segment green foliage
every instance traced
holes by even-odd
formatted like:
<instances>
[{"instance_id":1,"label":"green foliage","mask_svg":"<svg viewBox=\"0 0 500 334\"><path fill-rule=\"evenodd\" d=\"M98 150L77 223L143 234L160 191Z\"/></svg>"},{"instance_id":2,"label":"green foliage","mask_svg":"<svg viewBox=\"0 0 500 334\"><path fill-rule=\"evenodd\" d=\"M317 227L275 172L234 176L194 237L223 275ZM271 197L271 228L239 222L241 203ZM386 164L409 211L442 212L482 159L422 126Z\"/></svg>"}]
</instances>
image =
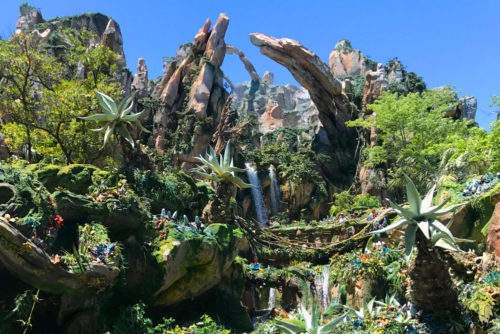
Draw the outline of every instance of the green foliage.
<instances>
[{"instance_id":1,"label":"green foliage","mask_svg":"<svg viewBox=\"0 0 500 334\"><path fill-rule=\"evenodd\" d=\"M474 319L478 319L481 323L485 324L495 315L495 309L499 307L500 305L499 295L500 291L498 287L500 283L500 276L497 270L495 269L481 275L477 275L474 281L468 284L460 283L461 290L459 296L460 303L464 306L466 313Z\"/></svg>"},{"instance_id":2,"label":"green foliage","mask_svg":"<svg viewBox=\"0 0 500 334\"><path fill-rule=\"evenodd\" d=\"M134 305L120 308L120 313L112 328L112 334L162 334L166 325L172 322L167 320L164 324L156 326L153 325L153 321L146 316L145 305L141 303Z\"/></svg>"},{"instance_id":3,"label":"green foliage","mask_svg":"<svg viewBox=\"0 0 500 334\"><path fill-rule=\"evenodd\" d=\"M293 185L297 185L307 183L313 183L320 184L324 182L318 170L319 156L311 150L301 149L295 153L290 151L287 145L277 143L267 146L262 149L258 149L248 153L245 160L253 162L257 170L266 170L271 164L275 166L283 182L289 182Z\"/></svg>"},{"instance_id":4,"label":"green foliage","mask_svg":"<svg viewBox=\"0 0 500 334\"><path fill-rule=\"evenodd\" d=\"M365 83L366 80L364 75L343 75L338 77L341 80L349 79L351 83L352 90L352 95L351 99L356 106L360 109L362 108L362 101L364 93Z\"/></svg>"},{"instance_id":5,"label":"green foliage","mask_svg":"<svg viewBox=\"0 0 500 334\"><path fill-rule=\"evenodd\" d=\"M116 70L114 62L116 55L106 47L100 46L87 50L83 43L91 38L91 34L85 31L77 35L69 31L52 32L68 43L66 47L63 59L57 58L48 53L33 34L15 34L10 40L0 42L0 77L2 84L0 91L0 113L6 122L2 130L6 137L6 142L17 155L26 157L31 162L37 153L54 162L70 163L74 161L88 163L97 160L100 154L96 148L101 139L99 134L90 132L87 127L88 123L78 118L98 110L98 105L92 98L96 89L115 96L119 93L119 84L112 79ZM77 64L85 66L85 73L77 73Z\"/></svg>"},{"instance_id":6,"label":"green foliage","mask_svg":"<svg viewBox=\"0 0 500 334\"><path fill-rule=\"evenodd\" d=\"M424 237L428 239L433 246L438 246L447 249L456 251L460 250L455 239L448 228L450 224L445 226L437 220L437 218L453 211L464 204L457 204L445 208L447 200L437 206L432 206L433 197L436 186L432 187L422 200L413 182L409 177L405 175L407 182L406 189L408 202L410 205L409 209L402 207L390 201L391 206L400 216L400 218L390 225L382 229L372 232L373 233L381 233L406 226L404 233L405 237L405 250L407 257L410 257L414 248L417 232L420 231Z\"/></svg>"},{"instance_id":7,"label":"green foliage","mask_svg":"<svg viewBox=\"0 0 500 334\"><path fill-rule=\"evenodd\" d=\"M228 141L225 150L224 157L221 152L219 159L211 146L210 148L210 153L207 153L206 158L200 157L195 158L203 164L196 170L196 173L205 179L220 183L221 182L230 183L234 184L240 188L249 188L253 186L244 182L241 178L235 176L235 172L244 172L246 171L233 165L233 160L230 155L230 141Z\"/></svg>"},{"instance_id":8,"label":"green foliage","mask_svg":"<svg viewBox=\"0 0 500 334\"><path fill-rule=\"evenodd\" d=\"M378 207L380 205L378 199L374 196L367 194L359 194L354 196L349 193L349 191L343 191L343 192L335 194L335 198L334 205L331 207L330 212L331 215L336 215L342 212L346 213L347 212L355 208L362 208L369 209Z\"/></svg>"},{"instance_id":9,"label":"green foliage","mask_svg":"<svg viewBox=\"0 0 500 334\"><path fill-rule=\"evenodd\" d=\"M102 128L93 130L94 131L100 131L105 130L103 148L107 144L112 134L116 136L119 135L129 143L134 148L134 141L130 135L129 128L133 123L140 129L145 132L149 132L142 125L139 119L143 112L131 114L134 105L133 102L135 92L126 97L117 105L112 98L101 92L96 91L97 97L104 113L80 118L84 120L105 122L106 125Z\"/></svg>"},{"instance_id":10,"label":"green foliage","mask_svg":"<svg viewBox=\"0 0 500 334\"><path fill-rule=\"evenodd\" d=\"M324 324L323 323L321 314L319 311L316 299L313 299L312 307L312 311L310 314L301 304L300 309L300 314L303 320L303 321L296 319L285 319L281 320L279 319L274 321L275 326L285 332L291 334L298 333L325 334L330 333L332 329L346 320L347 316L346 314L340 316Z\"/></svg>"},{"instance_id":11,"label":"green foliage","mask_svg":"<svg viewBox=\"0 0 500 334\"><path fill-rule=\"evenodd\" d=\"M388 172L391 177L389 184L390 188L396 189L402 186L405 182L403 174L409 175L416 183L419 188L428 188L440 175L441 171L439 167L444 152L451 146L455 145L456 138L467 136L470 122L461 120L454 121L453 119L444 117L446 112L456 107L457 103L456 95L449 87L439 90L428 90L421 93L410 93L406 96L401 96L395 93L386 92L367 108L375 112L375 116L365 119L361 118L348 122L348 126L355 126L367 129L375 126L379 131L377 135L378 146L364 148L363 153L364 164L369 167L374 167L385 164L389 164Z\"/></svg>"}]
</instances>

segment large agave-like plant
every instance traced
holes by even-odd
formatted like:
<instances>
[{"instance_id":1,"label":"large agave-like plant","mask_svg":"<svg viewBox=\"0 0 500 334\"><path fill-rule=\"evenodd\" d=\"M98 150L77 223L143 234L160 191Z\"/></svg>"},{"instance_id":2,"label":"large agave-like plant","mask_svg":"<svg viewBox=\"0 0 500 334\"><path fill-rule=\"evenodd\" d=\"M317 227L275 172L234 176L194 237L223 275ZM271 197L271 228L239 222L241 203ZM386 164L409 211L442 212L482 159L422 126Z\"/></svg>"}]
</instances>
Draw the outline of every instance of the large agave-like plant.
<instances>
[{"instance_id":1,"label":"large agave-like plant","mask_svg":"<svg viewBox=\"0 0 500 334\"><path fill-rule=\"evenodd\" d=\"M219 159L211 146L206 156L207 157L197 157L196 159L202 163L196 172L202 177L219 183L224 182L234 184L240 188L249 188L254 186L246 183L234 173L241 172L245 172L245 170L234 166L233 164L233 160L230 155L230 141L228 141L225 150L224 155L220 154Z\"/></svg>"},{"instance_id":2,"label":"large agave-like plant","mask_svg":"<svg viewBox=\"0 0 500 334\"><path fill-rule=\"evenodd\" d=\"M197 174L206 179L212 180L217 183L216 196L214 200L207 204L203 212L203 218L207 221L224 222L228 223L231 217L230 210L230 201L234 193L234 185L240 188L248 188L254 186L246 183L235 174L239 172L244 172L246 171L233 165L233 161L230 155L230 141L228 141L225 150L224 155L220 154L219 159L211 146L206 157L198 157L197 160L201 161L201 166L195 170Z\"/></svg>"},{"instance_id":3,"label":"large agave-like plant","mask_svg":"<svg viewBox=\"0 0 500 334\"><path fill-rule=\"evenodd\" d=\"M457 244L458 239L454 238L449 228L436 219L442 215L452 212L462 204L452 205L446 208L447 200L436 206L431 205L436 185L432 187L422 200L412 180L405 175L407 182L406 188L409 205L409 209L390 202L391 207L402 217L387 227L371 233L379 233L406 226L404 233L406 255L410 258L413 250L417 248L417 255L410 263L408 271L409 277L408 292L411 300L417 308L434 312L444 310L455 310L457 306L457 294L448 270L449 266L444 255L439 249L442 248L456 251L460 250Z\"/></svg>"},{"instance_id":4,"label":"large agave-like plant","mask_svg":"<svg viewBox=\"0 0 500 334\"><path fill-rule=\"evenodd\" d=\"M346 320L347 314L338 317L325 324L322 324L321 313L319 312L317 303L313 302L312 308L312 312L310 313L301 305L300 309L300 313L304 321L293 319L275 320L275 326L286 333L292 334L299 333L322 334L332 333L331 332L333 328Z\"/></svg>"},{"instance_id":5,"label":"large agave-like plant","mask_svg":"<svg viewBox=\"0 0 500 334\"><path fill-rule=\"evenodd\" d=\"M105 94L96 90L95 92L101 107L104 113L84 117L80 117L81 119L98 121L107 123L106 125L98 129L93 129L93 131L105 131L104 137L103 148L108 143L111 136L113 134L122 136L133 148L134 146L134 142L128 128L130 126L134 123L144 132L149 132L142 125L139 119L143 112L131 114L133 107L133 99L135 95L135 92L124 98L121 101L118 106L112 98Z\"/></svg>"},{"instance_id":6,"label":"large agave-like plant","mask_svg":"<svg viewBox=\"0 0 500 334\"><path fill-rule=\"evenodd\" d=\"M414 183L409 177L405 175L407 181L406 188L407 196L410 207L406 208L390 202L391 207L400 215L400 218L390 225L382 229L371 232L374 233L380 233L407 226L404 234L406 255L410 257L415 246L417 231L420 230L425 238L429 240L433 246L436 246L451 250L458 251L460 250L448 226L443 225L437 218L451 212L464 204L458 204L446 207L448 200L438 205L434 206L432 204L433 197L436 185L431 188L422 200Z\"/></svg>"}]
</instances>

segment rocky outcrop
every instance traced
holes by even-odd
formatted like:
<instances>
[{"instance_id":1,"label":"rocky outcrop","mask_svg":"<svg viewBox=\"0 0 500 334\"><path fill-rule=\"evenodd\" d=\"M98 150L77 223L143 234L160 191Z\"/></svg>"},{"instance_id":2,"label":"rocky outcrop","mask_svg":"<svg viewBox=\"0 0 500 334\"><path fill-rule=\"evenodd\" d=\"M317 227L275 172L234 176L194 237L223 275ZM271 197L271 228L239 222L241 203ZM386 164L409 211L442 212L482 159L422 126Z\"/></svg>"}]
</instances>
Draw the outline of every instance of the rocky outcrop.
<instances>
[{"instance_id":1,"label":"rocky outcrop","mask_svg":"<svg viewBox=\"0 0 500 334\"><path fill-rule=\"evenodd\" d=\"M329 59L329 66L331 73L335 76L365 75L366 71L371 70L375 70L375 65L376 63L364 57L361 51L353 49L350 42L345 39L341 39L336 45L330 54Z\"/></svg>"},{"instance_id":2,"label":"rocky outcrop","mask_svg":"<svg viewBox=\"0 0 500 334\"><path fill-rule=\"evenodd\" d=\"M255 112L259 118L259 130L263 133L270 132L282 127L301 128L307 128L312 127L314 131L318 130L320 126L317 109L311 100L308 92L303 88L298 87L289 84L285 85L272 85L274 75L270 72L266 72L257 88L255 88L253 82L247 82L239 84L234 88L233 93L234 97L232 107L240 113L251 112Z\"/></svg>"},{"instance_id":3,"label":"rocky outcrop","mask_svg":"<svg viewBox=\"0 0 500 334\"><path fill-rule=\"evenodd\" d=\"M123 40L119 25L115 20L105 15L98 13L90 13L66 17L60 17L48 20L44 20L40 11L28 5L24 4L20 6L20 17L16 24L16 33L23 31L35 33L41 39L49 42L47 46L50 52L59 55L61 51L59 48L61 43L66 44L71 43L63 37L59 36L58 31L68 29L80 32L86 30L96 35L84 42L87 47L92 47L99 44L107 46L118 55L116 61L118 66L121 68L125 67L125 58L123 50ZM52 40L57 41L55 45L51 45L49 37L53 36Z\"/></svg>"},{"instance_id":4,"label":"rocky outcrop","mask_svg":"<svg viewBox=\"0 0 500 334\"><path fill-rule=\"evenodd\" d=\"M172 133L177 132L180 136L175 148L176 162L184 168L190 168L196 162L195 158L206 151L211 139L210 128L215 128L220 120L222 109L228 96L223 86L223 74L220 70L226 51L224 37L228 26L229 20L225 14L221 14L211 30L211 21L207 20L197 34L186 57L179 64L176 59L169 64L159 84L154 88L152 97L161 100L163 107L158 110L154 116L154 137L155 147L162 153L165 148L164 141L168 130ZM196 121L207 126L195 125Z\"/></svg>"},{"instance_id":5,"label":"rocky outcrop","mask_svg":"<svg viewBox=\"0 0 500 334\"><path fill-rule=\"evenodd\" d=\"M345 122L352 119L355 107L349 100L348 96L343 94L341 82L334 77L325 63L315 54L296 41L286 38L278 39L259 33L250 34L250 39L253 44L259 47L262 53L286 67L300 84L309 91L310 96L318 111L318 116L321 123L321 127L316 136L318 152L330 155L333 159L333 163L321 166L326 174L331 176L335 182L349 184L355 171L355 159L356 135L354 129L346 127Z\"/></svg>"},{"instance_id":6,"label":"rocky outcrop","mask_svg":"<svg viewBox=\"0 0 500 334\"><path fill-rule=\"evenodd\" d=\"M266 71L263 76L262 78L262 82L266 85L268 86L273 85L274 81L274 73L270 72L271 71Z\"/></svg>"},{"instance_id":7,"label":"rocky outcrop","mask_svg":"<svg viewBox=\"0 0 500 334\"><path fill-rule=\"evenodd\" d=\"M467 95L466 95L459 98L459 102L460 118L462 119L471 120L475 120L475 116L477 111L477 100L475 96Z\"/></svg>"},{"instance_id":8,"label":"rocky outcrop","mask_svg":"<svg viewBox=\"0 0 500 334\"><path fill-rule=\"evenodd\" d=\"M500 258L500 191L497 195L495 207L491 219L491 224L488 230L487 235L488 250L496 256L494 257Z\"/></svg>"},{"instance_id":9,"label":"rocky outcrop","mask_svg":"<svg viewBox=\"0 0 500 334\"><path fill-rule=\"evenodd\" d=\"M389 88L389 82L385 68L382 64L378 63L376 71L369 71L366 75L364 94L362 104L362 109L363 113L368 114L372 112L367 109L367 105L371 104L385 91Z\"/></svg>"},{"instance_id":10,"label":"rocky outcrop","mask_svg":"<svg viewBox=\"0 0 500 334\"><path fill-rule=\"evenodd\" d=\"M143 98L147 96L148 92L148 70L146 66L144 58L139 58L138 61L136 73L132 82L132 90L137 92L136 95L137 98Z\"/></svg>"},{"instance_id":11,"label":"rocky outcrop","mask_svg":"<svg viewBox=\"0 0 500 334\"><path fill-rule=\"evenodd\" d=\"M260 119L260 131L264 133L276 130L283 126L283 112L280 106L277 102L272 100L268 100L268 104L266 110L262 115Z\"/></svg>"},{"instance_id":12,"label":"rocky outcrop","mask_svg":"<svg viewBox=\"0 0 500 334\"><path fill-rule=\"evenodd\" d=\"M192 299L215 287L227 276L231 275L233 261L239 252L248 249L248 244L241 231L226 225L213 224L206 228L207 237L193 239L177 240L170 237L162 243L157 254L158 262L164 269L166 274L160 287L154 296L154 304L166 306Z\"/></svg>"},{"instance_id":13,"label":"rocky outcrop","mask_svg":"<svg viewBox=\"0 0 500 334\"><path fill-rule=\"evenodd\" d=\"M109 266L98 264L91 264L84 273L79 274L63 269L60 265L52 263L50 256L44 251L30 241L18 230L6 222L0 220L0 264L6 268L14 275L23 281L43 291L55 294L76 294L91 290L97 291L108 287L113 281L119 273L119 269Z\"/></svg>"},{"instance_id":14,"label":"rocky outcrop","mask_svg":"<svg viewBox=\"0 0 500 334\"><path fill-rule=\"evenodd\" d=\"M43 22L42 13L38 10L25 3L20 6L20 16L16 23L16 33L29 29L35 25Z\"/></svg>"},{"instance_id":15,"label":"rocky outcrop","mask_svg":"<svg viewBox=\"0 0 500 334\"><path fill-rule=\"evenodd\" d=\"M308 90L312 100L318 109L320 119L324 128L330 136L335 136L348 131L344 121L351 120L352 116L353 107L346 96L342 94L342 87L341 82L334 78L332 74L330 73L326 64L322 62L318 56L304 47L299 42L286 38L278 39L259 33L250 34L251 42L260 48L261 53L283 65L291 72L294 77L302 86Z\"/></svg>"}]
</instances>

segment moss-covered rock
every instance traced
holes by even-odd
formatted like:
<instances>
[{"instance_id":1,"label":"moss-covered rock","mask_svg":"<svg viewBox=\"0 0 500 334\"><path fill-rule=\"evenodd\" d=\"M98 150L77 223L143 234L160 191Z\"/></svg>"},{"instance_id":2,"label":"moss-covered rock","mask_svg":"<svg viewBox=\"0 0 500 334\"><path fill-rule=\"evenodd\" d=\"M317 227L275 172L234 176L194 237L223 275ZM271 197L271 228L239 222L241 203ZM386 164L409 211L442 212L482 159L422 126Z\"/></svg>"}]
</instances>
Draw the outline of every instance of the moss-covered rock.
<instances>
[{"instance_id":1,"label":"moss-covered rock","mask_svg":"<svg viewBox=\"0 0 500 334\"><path fill-rule=\"evenodd\" d=\"M101 171L97 167L90 165L74 164L66 166L49 165L45 166L35 171L34 174L50 192L52 192L59 188L66 189L77 194L84 194L88 192L88 188L92 185L92 177L94 173L106 173Z\"/></svg>"},{"instance_id":2,"label":"moss-covered rock","mask_svg":"<svg viewBox=\"0 0 500 334\"><path fill-rule=\"evenodd\" d=\"M163 283L155 295L154 304L167 306L196 297L221 283L222 278L230 274L233 262L238 253L248 247L240 229L220 224L213 224L206 228L204 234L194 234L187 238L181 233L173 233L165 240L161 242L159 250L155 254L160 265L165 271Z\"/></svg>"}]
</instances>

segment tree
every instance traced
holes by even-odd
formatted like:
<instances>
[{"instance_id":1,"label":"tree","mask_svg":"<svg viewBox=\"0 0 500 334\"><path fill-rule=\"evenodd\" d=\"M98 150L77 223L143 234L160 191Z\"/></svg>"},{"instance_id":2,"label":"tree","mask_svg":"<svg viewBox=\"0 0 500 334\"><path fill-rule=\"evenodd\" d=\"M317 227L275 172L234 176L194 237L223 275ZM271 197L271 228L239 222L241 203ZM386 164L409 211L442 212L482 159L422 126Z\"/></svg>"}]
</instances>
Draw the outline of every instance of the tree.
<instances>
[{"instance_id":1,"label":"tree","mask_svg":"<svg viewBox=\"0 0 500 334\"><path fill-rule=\"evenodd\" d=\"M220 154L220 159L218 159L216 154L211 146L210 151L205 158L201 157L197 157L201 164L196 173L202 177L208 179L217 183L216 195L214 200L207 205L203 212L204 219L219 222L228 222L230 218L230 201L234 194L234 186L241 188L249 188L254 186L244 182L241 178L237 177L234 173L246 171L234 166L230 153L230 141L228 141L225 150L224 155Z\"/></svg>"},{"instance_id":2,"label":"tree","mask_svg":"<svg viewBox=\"0 0 500 334\"><path fill-rule=\"evenodd\" d=\"M440 175L439 165L443 154L447 148L446 144L451 144L456 136L466 137L470 122L462 120L455 120L445 117L446 113L456 107L457 102L456 95L450 88L446 87L438 90L427 90L421 94L415 93L410 93L406 96L401 96L395 93L386 92L372 104L367 107L375 113L373 117L351 121L348 125L368 129L375 126L379 131L377 135L378 146L363 149L363 163L368 167L387 166L388 173L392 178L389 185L392 189L398 188L405 184L404 173L408 174L412 178L419 188L429 188Z\"/></svg>"},{"instance_id":3,"label":"tree","mask_svg":"<svg viewBox=\"0 0 500 334\"><path fill-rule=\"evenodd\" d=\"M455 239L449 229L436 219L448 213L453 212L463 204L458 204L446 207L447 201L435 206L432 205L433 197L436 186L432 187L422 200L414 182L405 174L407 198L411 207L407 208L390 202L391 207L397 212L400 218L390 225L373 233L381 233L406 227L404 231L405 250L407 257L411 258L414 248L418 248L416 258L410 263L409 272L410 283L409 287L411 299L418 309L434 311L444 310L454 310L457 305L457 295L450 276L446 262L435 246L454 251L460 251Z\"/></svg>"},{"instance_id":4,"label":"tree","mask_svg":"<svg viewBox=\"0 0 500 334\"><path fill-rule=\"evenodd\" d=\"M119 85L113 78L116 73L115 55L110 49L99 45L87 50L82 43L93 35L85 31L77 35L70 31L57 31L58 35L63 33L68 44L61 59L50 54L33 34L17 34L7 41L0 42L0 113L5 123L2 130L6 137L6 142L20 155L23 151L28 161L33 161L33 150L52 160L69 163L76 162L91 163L103 154L98 149L98 144L103 135L89 131L87 122L78 118L97 111L99 106L94 97L94 90L98 89L115 97L120 94ZM76 70L79 65L84 71Z\"/></svg>"}]
</instances>

